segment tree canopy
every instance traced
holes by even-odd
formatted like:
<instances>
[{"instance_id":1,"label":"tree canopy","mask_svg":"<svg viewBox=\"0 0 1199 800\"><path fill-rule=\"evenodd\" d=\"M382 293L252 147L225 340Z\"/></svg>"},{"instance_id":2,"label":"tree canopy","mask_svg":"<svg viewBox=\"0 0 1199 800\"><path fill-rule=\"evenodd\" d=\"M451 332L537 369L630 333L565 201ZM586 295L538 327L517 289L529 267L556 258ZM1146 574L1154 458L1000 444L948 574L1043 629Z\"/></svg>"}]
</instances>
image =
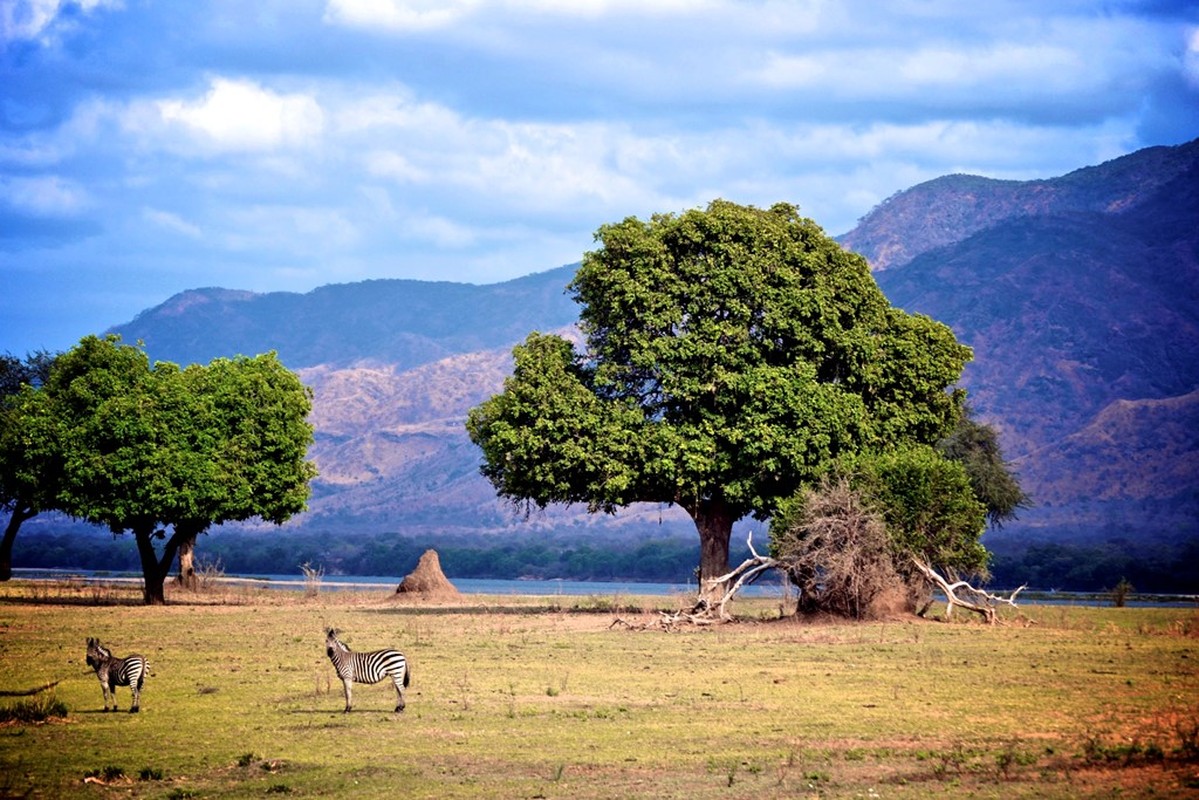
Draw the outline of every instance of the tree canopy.
<instances>
[{"instance_id":1,"label":"tree canopy","mask_svg":"<svg viewBox=\"0 0 1199 800\"><path fill-rule=\"evenodd\" d=\"M958 419L964 394L950 390L971 354L942 323L892 307L878 288L863 257L844 250L793 205L779 204L764 210L717 199L706 208L604 225L595 235L600 248L587 253L569 289L578 303L585 346L580 352L565 338L534 332L514 351L515 367L502 392L471 411L466 427L485 458L482 470L501 496L522 504L587 503L591 509L608 511L637 502L675 503L690 514L699 532L701 593L712 596L727 568L732 523L746 515L769 516L781 500L815 479L840 454L907 443L934 443L949 432Z\"/></svg>"},{"instance_id":2,"label":"tree canopy","mask_svg":"<svg viewBox=\"0 0 1199 800\"><path fill-rule=\"evenodd\" d=\"M44 351L28 354L24 360L7 353L0 357L0 509L10 513L0 544L0 580L8 580L11 576L13 543L22 524L52 505L55 492L54 477L58 474L55 466L56 450L52 445L45 415L45 397L38 392L48 378L56 356Z\"/></svg>"},{"instance_id":3,"label":"tree canopy","mask_svg":"<svg viewBox=\"0 0 1199 800\"><path fill-rule=\"evenodd\" d=\"M936 445L937 450L950 460L962 464L975 496L986 508L987 523L998 529L1005 522L1015 519L1019 509L1028 507L1032 501L1025 493L1011 467L1004 459L996 431L992 427L974 419L968 406L966 407L953 431Z\"/></svg>"},{"instance_id":4,"label":"tree canopy","mask_svg":"<svg viewBox=\"0 0 1199 800\"><path fill-rule=\"evenodd\" d=\"M304 509L315 468L305 457L314 433L306 418L311 408L311 392L271 354L215 361L182 369L166 361L151 365L143 349L122 343L118 336L88 337L58 358L41 390L25 393L31 411L25 417L42 425L31 441L42 443L46 457L33 468L54 494L44 499L45 506L135 537L143 569L146 602L163 602L163 582L178 550L194 546L196 536L212 525L258 517L278 524ZM154 546L162 540L161 556Z\"/></svg>"}]
</instances>

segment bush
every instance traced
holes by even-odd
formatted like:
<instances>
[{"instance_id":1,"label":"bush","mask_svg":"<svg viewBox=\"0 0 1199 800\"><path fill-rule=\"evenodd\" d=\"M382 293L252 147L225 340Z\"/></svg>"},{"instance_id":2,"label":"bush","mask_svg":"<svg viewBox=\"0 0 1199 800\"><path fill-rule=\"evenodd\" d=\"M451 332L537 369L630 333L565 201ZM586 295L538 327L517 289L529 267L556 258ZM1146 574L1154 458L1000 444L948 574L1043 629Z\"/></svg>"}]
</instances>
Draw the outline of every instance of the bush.
<instances>
[{"instance_id":1,"label":"bush","mask_svg":"<svg viewBox=\"0 0 1199 800\"><path fill-rule=\"evenodd\" d=\"M801 506L782 531L771 530L775 555L800 590L799 609L806 613L822 612L859 619L881 616L892 610L889 600L903 583L894 566L885 525L880 515L869 507L846 479L824 480L818 488L804 493Z\"/></svg>"},{"instance_id":2,"label":"bush","mask_svg":"<svg viewBox=\"0 0 1199 800\"><path fill-rule=\"evenodd\" d=\"M52 695L47 697L19 701L10 706L0 708L0 722L8 722L12 721L28 723L44 722L52 718L64 718L69 714L66 705Z\"/></svg>"}]
</instances>

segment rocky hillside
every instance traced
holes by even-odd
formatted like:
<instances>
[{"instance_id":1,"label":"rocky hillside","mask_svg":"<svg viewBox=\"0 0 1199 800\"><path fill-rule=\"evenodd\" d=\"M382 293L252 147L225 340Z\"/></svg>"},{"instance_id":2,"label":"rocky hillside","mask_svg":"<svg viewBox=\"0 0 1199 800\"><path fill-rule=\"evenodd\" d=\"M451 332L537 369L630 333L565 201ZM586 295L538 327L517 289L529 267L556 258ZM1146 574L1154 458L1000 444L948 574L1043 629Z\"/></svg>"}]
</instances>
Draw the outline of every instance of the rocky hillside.
<instances>
[{"instance_id":1,"label":"rocky hillside","mask_svg":"<svg viewBox=\"0 0 1199 800\"><path fill-rule=\"evenodd\" d=\"M963 379L978 415L996 426L1038 507L1004 530L1003 537L1117 530L1144 539L1199 535L1196 404L1199 378L1199 141L1178 148L1154 148L1055 179L1019 183L953 175L902 192L873 211L842 241L872 258L880 285L896 305L945 320L976 354ZM585 527L688 535L689 523L674 509L637 508L612 519L588 517L581 509L558 509L526 519L498 501L477 471L478 456L461 425L468 409L501 388L512 346L532 329L552 330L573 324L577 310L563 291L574 269L566 267L491 287L386 280L326 287L305 295L258 295L214 289L185 293L115 329L128 339L143 338L153 357L184 362L272 348L315 389L317 440L313 455L321 470L309 512L296 525L331 530L498 531L516 526Z\"/></svg>"},{"instance_id":2,"label":"rocky hillside","mask_svg":"<svg viewBox=\"0 0 1199 800\"><path fill-rule=\"evenodd\" d=\"M1059 178L1031 181L1006 181L959 174L940 177L896 194L867 214L852 231L839 238L844 246L867 257L876 272L902 266L923 254L964 240L972 235L1018 217L1054 215L1078 211L1118 214L1136 207L1194 164L1199 155L1199 140L1179 147L1154 147L1096 166L1082 168Z\"/></svg>"}]
</instances>

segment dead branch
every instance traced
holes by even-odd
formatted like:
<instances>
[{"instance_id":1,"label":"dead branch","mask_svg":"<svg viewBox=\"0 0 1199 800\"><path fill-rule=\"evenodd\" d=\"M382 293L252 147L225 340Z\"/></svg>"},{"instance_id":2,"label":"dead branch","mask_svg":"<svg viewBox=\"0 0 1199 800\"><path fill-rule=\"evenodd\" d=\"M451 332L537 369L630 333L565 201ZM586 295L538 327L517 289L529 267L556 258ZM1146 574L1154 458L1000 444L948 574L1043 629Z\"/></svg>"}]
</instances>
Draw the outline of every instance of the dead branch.
<instances>
[{"instance_id":1,"label":"dead branch","mask_svg":"<svg viewBox=\"0 0 1199 800\"><path fill-rule=\"evenodd\" d=\"M639 622L633 623L617 616L609 625L609 629L620 627L633 631L641 631L658 629L669 632L675 631L683 624L697 626L712 625L717 621L702 611L693 610L672 612L660 611L657 619L651 622L643 623ZM697 608L702 605L706 608L706 604L697 604Z\"/></svg>"},{"instance_id":2,"label":"dead branch","mask_svg":"<svg viewBox=\"0 0 1199 800\"><path fill-rule=\"evenodd\" d=\"M946 618L951 617L955 606L980 614L990 625L996 621L996 606L1002 604L1017 607L1015 598L1028 584L1022 585L1005 598L971 586L968 582L960 580L951 583L937 572L927 563L916 557L912 557L913 564L927 579L941 589L947 600ZM972 599L961 596L959 592L966 592Z\"/></svg>"},{"instance_id":3,"label":"dead branch","mask_svg":"<svg viewBox=\"0 0 1199 800\"><path fill-rule=\"evenodd\" d=\"M754 548L752 542L752 530L747 537L747 543L751 556L727 574L710 580L710 585L714 586L723 585L727 587L723 594L717 610L719 621L730 621L732 617L727 610L727 606L744 586L754 581L768 570L780 567L779 562L772 557L759 555ZM707 616L711 613L708 609Z\"/></svg>"}]
</instances>

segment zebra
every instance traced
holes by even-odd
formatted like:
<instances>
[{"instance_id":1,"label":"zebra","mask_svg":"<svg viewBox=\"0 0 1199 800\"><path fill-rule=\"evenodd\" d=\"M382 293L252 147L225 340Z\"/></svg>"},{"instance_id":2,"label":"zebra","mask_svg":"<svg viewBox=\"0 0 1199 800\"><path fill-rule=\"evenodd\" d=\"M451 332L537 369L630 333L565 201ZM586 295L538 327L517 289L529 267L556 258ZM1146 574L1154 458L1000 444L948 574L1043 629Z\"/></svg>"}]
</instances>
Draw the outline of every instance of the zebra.
<instances>
[{"instance_id":1,"label":"zebra","mask_svg":"<svg viewBox=\"0 0 1199 800\"><path fill-rule=\"evenodd\" d=\"M404 689L409 686L411 674L404 655L393 649L384 649L371 652L354 652L338 638L339 631L330 627L326 631L326 652L344 686L345 704L344 713L350 713L352 706L352 682L375 684L387 677L392 679L398 695L398 701L394 711L403 713L405 706Z\"/></svg>"},{"instance_id":2,"label":"zebra","mask_svg":"<svg viewBox=\"0 0 1199 800\"><path fill-rule=\"evenodd\" d=\"M86 662L95 672L101 684L104 697L104 712L109 711L109 700L111 695L113 712L118 710L115 690L117 686L130 686L133 695L130 713L138 713L140 709L140 692L143 687L145 676L150 673L147 659L138 654L132 654L123 658L116 658L109 649L103 646L97 638L88 637Z\"/></svg>"}]
</instances>

